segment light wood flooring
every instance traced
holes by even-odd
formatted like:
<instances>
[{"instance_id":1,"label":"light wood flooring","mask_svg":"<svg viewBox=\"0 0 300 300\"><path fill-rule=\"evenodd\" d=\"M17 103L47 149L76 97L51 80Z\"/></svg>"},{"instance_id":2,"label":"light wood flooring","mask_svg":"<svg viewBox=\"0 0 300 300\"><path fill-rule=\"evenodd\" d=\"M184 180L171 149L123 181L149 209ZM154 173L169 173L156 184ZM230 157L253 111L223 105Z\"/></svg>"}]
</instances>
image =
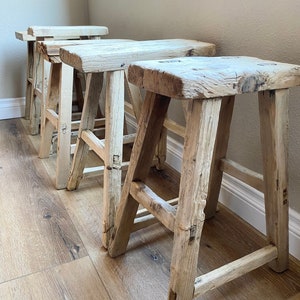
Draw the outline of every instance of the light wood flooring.
<instances>
[{"instance_id":1,"label":"light wood flooring","mask_svg":"<svg viewBox=\"0 0 300 300\"><path fill-rule=\"evenodd\" d=\"M21 119L13 119L0 121L0 251L0 299L72 299L155 300L166 299L167 293L172 242L172 234L158 224L132 234L126 255L111 259L101 245L101 223L102 181L101 177L83 180L78 190L71 192L63 190L58 191L54 189L55 156L42 160L37 157L37 151L39 140L38 136L31 137L28 133L27 122ZM221 206L215 218L206 222L201 243L198 268L199 274L213 269L225 263L242 256L264 245L263 237L233 214ZM266 265L207 294L198 299L273 299L290 299L300 292L300 264L291 258L290 269L282 274L275 274ZM158 189L161 194L171 198L176 195L178 187L178 174L167 169L162 172L151 170L149 184Z\"/></svg>"}]
</instances>

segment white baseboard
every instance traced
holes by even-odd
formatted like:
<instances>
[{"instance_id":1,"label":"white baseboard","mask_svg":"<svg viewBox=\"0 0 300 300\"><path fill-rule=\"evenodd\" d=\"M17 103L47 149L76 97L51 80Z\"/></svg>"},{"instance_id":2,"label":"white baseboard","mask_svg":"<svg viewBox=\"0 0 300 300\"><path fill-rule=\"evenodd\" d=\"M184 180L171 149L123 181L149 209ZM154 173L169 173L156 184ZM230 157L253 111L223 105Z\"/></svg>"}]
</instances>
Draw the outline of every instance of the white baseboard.
<instances>
[{"instance_id":1,"label":"white baseboard","mask_svg":"<svg viewBox=\"0 0 300 300\"><path fill-rule=\"evenodd\" d=\"M25 99L26 98L23 97L19 98L14 98L0 99L0 120L6 119L19 118L24 116L25 110Z\"/></svg>"},{"instance_id":2,"label":"white baseboard","mask_svg":"<svg viewBox=\"0 0 300 300\"><path fill-rule=\"evenodd\" d=\"M259 231L265 234L266 230L265 221L265 211L264 207L263 194L235 178L224 173L222 184L219 201ZM300 260L300 214L291 208L289 211L289 244L290 254L299 260ZM167 146L168 148L167 157L167 163L179 172L181 169L181 159L183 151L183 145L168 136ZM135 123L128 118L129 126L133 128L135 127Z\"/></svg>"}]
</instances>

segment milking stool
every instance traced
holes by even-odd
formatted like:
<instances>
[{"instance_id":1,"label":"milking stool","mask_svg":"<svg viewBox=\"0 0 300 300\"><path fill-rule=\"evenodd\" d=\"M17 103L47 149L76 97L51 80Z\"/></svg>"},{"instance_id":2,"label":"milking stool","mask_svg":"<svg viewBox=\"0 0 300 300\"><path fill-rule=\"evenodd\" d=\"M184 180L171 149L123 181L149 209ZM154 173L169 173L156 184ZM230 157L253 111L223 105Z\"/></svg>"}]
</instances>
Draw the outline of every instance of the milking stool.
<instances>
[{"instance_id":1,"label":"milking stool","mask_svg":"<svg viewBox=\"0 0 300 300\"><path fill-rule=\"evenodd\" d=\"M248 57L186 57L173 59L137 62L129 66L128 74L129 81L147 91L138 126L138 130L122 192L119 206L116 214L115 225L108 251L112 258L125 253L139 203L165 226L174 233L174 237L170 273L169 299L191 299L219 286L267 263L275 272L282 272L288 268L288 210L287 175L288 100L288 88L300 85L300 66L269 61ZM260 126L263 160L263 184L266 212L267 236L267 246L210 272L197 277L197 265L201 234L205 218L205 210L208 215L213 215L217 204L224 165L229 165L233 175L247 177L250 185L259 178L251 178L251 173L226 159L226 154L235 95L258 91ZM155 148L171 98L188 101L186 117L186 129L178 204L174 208L153 192L145 183Z\"/></svg>"}]
</instances>

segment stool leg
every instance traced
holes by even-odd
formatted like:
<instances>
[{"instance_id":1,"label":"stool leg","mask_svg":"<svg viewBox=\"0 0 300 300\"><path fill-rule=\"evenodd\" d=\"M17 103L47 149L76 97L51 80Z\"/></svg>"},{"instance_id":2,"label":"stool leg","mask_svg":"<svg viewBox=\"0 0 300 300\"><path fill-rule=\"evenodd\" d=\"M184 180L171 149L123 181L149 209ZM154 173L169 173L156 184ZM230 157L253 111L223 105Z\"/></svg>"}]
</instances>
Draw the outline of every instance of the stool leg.
<instances>
[{"instance_id":1,"label":"stool leg","mask_svg":"<svg viewBox=\"0 0 300 300\"><path fill-rule=\"evenodd\" d=\"M76 95L76 99L79 111L82 111L83 107L84 100L82 86L82 82L78 74L80 73L76 70L74 70L73 75L73 80L75 88Z\"/></svg>"},{"instance_id":2,"label":"stool leg","mask_svg":"<svg viewBox=\"0 0 300 300\"><path fill-rule=\"evenodd\" d=\"M148 92L145 99L145 102L142 108L136 139L133 147L129 166L123 187L120 202L117 211L115 221L115 232L111 239L108 251L110 256L115 257L124 253L128 243L131 230L138 207L138 203L130 195L130 188L131 182L137 179L143 181L146 177L152 164L156 145L158 141L170 100L170 98Z\"/></svg>"},{"instance_id":3,"label":"stool leg","mask_svg":"<svg viewBox=\"0 0 300 300\"><path fill-rule=\"evenodd\" d=\"M134 85L129 82L128 81L127 76L128 78L128 70L125 70L125 86L128 93L129 98L132 105L134 114L137 121L137 124L140 117L143 100L140 90L140 88L135 85Z\"/></svg>"},{"instance_id":4,"label":"stool leg","mask_svg":"<svg viewBox=\"0 0 300 300\"><path fill-rule=\"evenodd\" d=\"M27 44L27 78L26 93L25 112L25 119L28 120L30 119L31 96L33 87L32 80L33 74L34 54L34 42L30 41L28 41Z\"/></svg>"},{"instance_id":5,"label":"stool leg","mask_svg":"<svg viewBox=\"0 0 300 300\"><path fill-rule=\"evenodd\" d=\"M30 121L30 125L31 135L35 135L39 133L39 128L41 115L41 111L43 111L45 107L45 103L47 94L48 82L50 66L49 62L45 61L40 53L35 53L34 64L33 81L34 85L31 89L31 96Z\"/></svg>"},{"instance_id":6,"label":"stool leg","mask_svg":"<svg viewBox=\"0 0 300 300\"><path fill-rule=\"evenodd\" d=\"M71 132L72 110L72 102L73 80L73 68L66 64L62 64L61 79L60 87L59 104L59 108L57 128L58 135L57 146L56 174L56 189L62 189L66 188L68 176L70 171L71 151Z\"/></svg>"},{"instance_id":7,"label":"stool leg","mask_svg":"<svg viewBox=\"0 0 300 300\"><path fill-rule=\"evenodd\" d=\"M46 99L45 110L41 117L41 139L39 151L39 158L45 158L49 157L52 136L55 128L51 121L47 118L46 114L48 109L55 111L57 107L59 96L60 91L61 69L62 63L58 63L56 64L51 64L48 90Z\"/></svg>"},{"instance_id":8,"label":"stool leg","mask_svg":"<svg viewBox=\"0 0 300 300\"><path fill-rule=\"evenodd\" d=\"M31 135L36 135L39 133L40 111L40 100L37 96L36 93L36 89L41 86L42 81L44 60L40 54L36 51L36 43L34 43L34 57L33 76L32 80L33 84L31 91L30 102L30 131Z\"/></svg>"},{"instance_id":9,"label":"stool leg","mask_svg":"<svg viewBox=\"0 0 300 300\"><path fill-rule=\"evenodd\" d=\"M207 202L205 209L205 213L206 219L210 218L214 216L217 208L218 200L223 176L223 172L220 168L220 159L225 158L226 156L228 145L230 131L230 127L233 111L234 106L234 102L235 96L225 97L222 99L221 112L220 110L219 122L216 141L212 162L212 168L209 187Z\"/></svg>"},{"instance_id":10,"label":"stool leg","mask_svg":"<svg viewBox=\"0 0 300 300\"><path fill-rule=\"evenodd\" d=\"M113 231L116 208L120 200L121 188L122 165L123 149L123 136L124 114L124 71L106 72L106 92L105 115L105 157L104 162L105 166L104 171L103 194L103 227L102 242L104 247L107 248Z\"/></svg>"},{"instance_id":11,"label":"stool leg","mask_svg":"<svg viewBox=\"0 0 300 300\"><path fill-rule=\"evenodd\" d=\"M102 86L103 73L91 73L87 75L86 91L84 103L78 136L75 150L71 168L70 174L67 185L67 190L73 190L77 188L83 175L83 171L86 163L87 157L89 150L89 146L81 138L82 131L93 130L94 126L95 118L97 112L98 104Z\"/></svg>"},{"instance_id":12,"label":"stool leg","mask_svg":"<svg viewBox=\"0 0 300 300\"><path fill-rule=\"evenodd\" d=\"M167 130L164 126L161 131L160 138L156 148L155 155L156 160L157 160L156 164L156 168L159 170L162 170L164 166L165 160L166 162L167 144Z\"/></svg>"},{"instance_id":13,"label":"stool leg","mask_svg":"<svg viewBox=\"0 0 300 300\"><path fill-rule=\"evenodd\" d=\"M259 108L260 114L261 136L263 163L264 187L266 217L267 237L270 243L276 245L278 252L278 258L270 263L270 267L277 272L282 272L288 268L288 257L289 253L288 246L288 182L287 167L288 139L288 89L259 92Z\"/></svg>"},{"instance_id":14,"label":"stool leg","mask_svg":"<svg viewBox=\"0 0 300 300\"><path fill-rule=\"evenodd\" d=\"M178 205L174 230L174 243L171 262L169 299L193 299L194 283L196 276L200 239L205 218L204 210L206 203L210 175L214 149L217 136L218 122L222 98L214 99L199 101L191 101L188 107L186 131L188 133L185 138L182 171L179 194Z\"/></svg>"}]
</instances>

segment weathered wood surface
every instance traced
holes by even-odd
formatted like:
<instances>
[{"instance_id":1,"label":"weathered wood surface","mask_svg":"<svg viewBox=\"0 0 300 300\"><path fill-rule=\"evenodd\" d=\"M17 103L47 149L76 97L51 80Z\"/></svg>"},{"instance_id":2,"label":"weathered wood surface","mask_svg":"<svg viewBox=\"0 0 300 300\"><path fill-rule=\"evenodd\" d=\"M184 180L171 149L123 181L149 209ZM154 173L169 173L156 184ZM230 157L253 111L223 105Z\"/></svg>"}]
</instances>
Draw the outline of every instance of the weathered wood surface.
<instances>
[{"instance_id":1,"label":"weathered wood surface","mask_svg":"<svg viewBox=\"0 0 300 300\"><path fill-rule=\"evenodd\" d=\"M67 37L76 37L80 38L82 36L87 36L89 37L94 36L98 36L107 35L108 33L108 28L105 26L31 26L27 29L27 33L33 36L38 37L60 37L58 36Z\"/></svg>"},{"instance_id":2,"label":"weathered wood surface","mask_svg":"<svg viewBox=\"0 0 300 300\"><path fill-rule=\"evenodd\" d=\"M160 133L168 107L170 100L165 97L148 92L146 96L144 104L142 108L141 115L138 128L137 136L131 154L131 159L123 187L120 202L116 213L115 224L115 232L111 240L109 247L109 253L111 257L115 257L121 254L125 253L129 239L131 230L138 207L138 202L131 196L130 192L131 182L137 180L142 181L146 179L150 167L152 163L156 145L159 139ZM151 131L148 129L155 126L156 130Z\"/></svg>"},{"instance_id":3,"label":"weathered wood surface","mask_svg":"<svg viewBox=\"0 0 300 300\"><path fill-rule=\"evenodd\" d=\"M288 111L289 89L283 89L277 90L272 93L259 93L259 103L260 125L263 163L264 191L266 219L266 229L268 242L276 246L278 250L278 258L269 265L275 272L284 272L288 267L289 237L288 226L289 220L288 208L289 210L288 191Z\"/></svg>"},{"instance_id":4,"label":"weathered wood surface","mask_svg":"<svg viewBox=\"0 0 300 300\"><path fill-rule=\"evenodd\" d=\"M215 46L216 45L193 40L179 39L167 39L163 40L131 41L133 42L126 44L126 47L110 46L100 48L96 45L72 46L60 48L60 56L63 62L69 64L75 68L83 72L100 72L112 70L124 69L128 67L130 63L140 60L162 59L183 56L196 56L200 55L207 56L211 56L215 54Z\"/></svg>"},{"instance_id":5,"label":"weathered wood surface","mask_svg":"<svg viewBox=\"0 0 300 300\"><path fill-rule=\"evenodd\" d=\"M59 51L61 47L69 46L82 45L95 45L100 46L115 45L115 44L119 45L123 43L124 42L128 42L133 40L125 39L101 39L99 40L71 40L39 41L37 43L37 50L46 57L51 56L59 56Z\"/></svg>"},{"instance_id":6,"label":"weathered wood surface","mask_svg":"<svg viewBox=\"0 0 300 300\"><path fill-rule=\"evenodd\" d=\"M133 63L129 68L129 81L134 84L147 90L179 99L192 99L221 97L239 94L268 90L287 88L300 85L300 66L296 65L263 60L252 57L235 57L225 56L223 57L187 57L165 60L138 62Z\"/></svg>"},{"instance_id":7,"label":"weathered wood surface","mask_svg":"<svg viewBox=\"0 0 300 300\"><path fill-rule=\"evenodd\" d=\"M103 205L104 214L103 219L103 233L102 237L104 246L107 247L113 233L114 222L116 209L118 205L121 193L121 187L123 152L123 135L124 113L124 71L117 71L115 72L107 72L106 83L106 91L105 114L106 118L105 125L105 135L104 162L105 166L104 173L103 196L104 200Z\"/></svg>"},{"instance_id":8,"label":"weathered wood surface","mask_svg":"<svg viewBox=\"0 0 300 300\"><path fill-rule=\"evenodd\" d=\"M194 296L202 295L208 291L214 289L223 284L241 276L263 265L277 257L277 247L270 245L267 246L239 259L218 268L206 274L200 276L196 278L195 283L195 287Z\"/></svg>"},{"instance_id":9,"label":"weathered wood surface","mask_svg":"<svg viewBox=\"0 0 300 300\"><path fill-rule=\"evenodd\" d=\"M143 207L144 207L153 215L159 220L160 220L163 225L173 232L174 230L175 217L176 213L176 208L160 197L149 188L148 186L141 182L132 182L130 189L130 193L135 200L136 198Z\"/></svg>"},{"instance_id":10,"label":"weathered wood surface","mask_svg":"<svg viewBox=\"0 0 300 300\"><path fill-rule=\"evenodd\" d=\"M87 116L86 118L82 118L79 129L77 142L69 178L67 186L68 190L73 190L77 188L81 179L86 162L89 151L89 146L81 137L82 132L88 130L92 131L94 127L94 123L96 116L98 104L99 99L102 88L103 78L103 73L92 73L87 75L87 87L82 114L83 116Z\"/></svg>"},{"instance_id":11,"label":"weathered wood surface","mask_svg":"<svg viewBox=\"0 0 300 300\"><path fill-rule=\"evenodd\" d=\"M181 178L177 211L174 229L174 240L172 254L169 293L169 299L192 299L194 288L194 280L196 276L198 256L202 231L205 219L204 209L206 204L207 196L209 188L209 182L211 171L211 164L213 159L215 140L217 136L218 128L218 120L221 108L222 98L217 98L212 101L190 101L187 108L187 116L186 135L184 143L184 147ZM182 267L187 265L190 265L186 270Z\"/></svg>"},{"instance_id":12,"label":"weathered wood surface","mask_svg":"<svg viewBox=\"0 0 300 300\"><path fill-rule=\"evenodd\" d=\"M27 31L16 31L15 34L16 39L18 39L22 41L35 41L36 39L37 38L27 33Z\"/></svg>"},{"instance_id":13,"label":"weathered wood surface","mask_svg":"<svg viewBox=\"0 0 300 300\"><path fill-rule=\"evenodd\" d=\"M214 149L212 161L210 178L210 182L208 190L207 202L205 208L205 215L207 219L214 216L217 210L217 205L218 203L220 190L223 176L223 172L220 168L220 159L226 157L230 133L230 127L234 106L235 96L231 96L222 98L222 102L220 111L219 120L216 139ZM188 105L184 107L185 111L185 115L187 118L188 109Z\"/></svg>"}]
</instances>

